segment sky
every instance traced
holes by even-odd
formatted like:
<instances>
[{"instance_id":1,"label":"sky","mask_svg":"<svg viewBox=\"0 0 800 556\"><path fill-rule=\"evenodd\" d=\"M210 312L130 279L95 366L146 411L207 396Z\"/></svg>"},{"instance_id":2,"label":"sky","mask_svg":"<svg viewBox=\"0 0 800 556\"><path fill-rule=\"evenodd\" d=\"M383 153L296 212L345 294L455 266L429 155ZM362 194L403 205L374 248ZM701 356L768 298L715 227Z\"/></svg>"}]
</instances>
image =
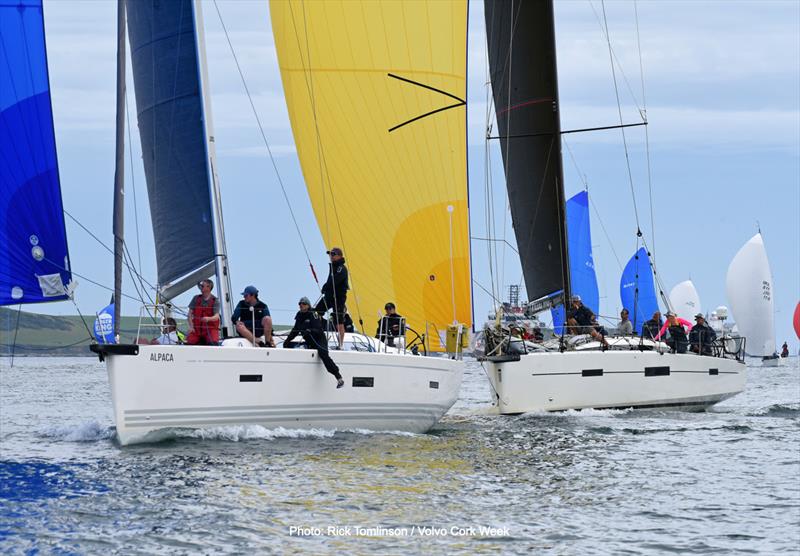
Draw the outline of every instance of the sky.
<instances>
[{"instance_id":1,"label":"sky","mask_svg":"<svg viewBox=\"0 0 800 556\"><path fill-rule=\"evenodd\" d=\"M626 134L632 179L628 175L620 130L568 135L564 147L565 186L568 197L587 186L592 203L593 247L601 298L599 315L616 315L619 309L619 278L622 267L635 250L637 213L666 290L688 278L696 284L704 312L726 304L725 275L733 255L761 227L772 270L777 344L787 340L795 353L800 345L790 324L800 291L800 1L729 2L638 2L638 36L633 2L605 3L624 122L637 122L645 106L648 120L650 180L643 127L631 129ZM290 323L299 296L315 296L316 288L212 3L204 2L206 43L219 172L234 294L250 283L257 285L278 323ZM111 216L114 164L116 4L110 0L44 0L48 56L64 208L107 245L112 245ZM325 269L327 258L306 191L295 151L271 31L268 2L260 0L219 0L218 4L315 266ZM615 125L619 119L600 0L556 2L556 31L562 129ZM473 237L487 237L485 188L486 52L482 2L472 1L469 15L468 126L471 225ZM82 313L91 315L108 303L113 277L113 257L68 217L67 228L73 270L79 275L76 302ZM126 235L130 251L147 278L155 283L155 261L137 129L134 121L126 188ZM493 305L486 246L476 240L473 244L474 311L476 324L482 325ZM508 214L498 145L491 146L492 202L498 215ZM494 264L501 286L522 283L520 264L513 251L506 249ZM63 302L27 308L53 314L75 314L72 303ZM491 234L514 242L508 215ZM138 303L125 301L123 314L138 315ZM128 78L130 115L135 113L132 80ZM135 295L128 275L123 291Z\"/></svg>"}]
</instances>

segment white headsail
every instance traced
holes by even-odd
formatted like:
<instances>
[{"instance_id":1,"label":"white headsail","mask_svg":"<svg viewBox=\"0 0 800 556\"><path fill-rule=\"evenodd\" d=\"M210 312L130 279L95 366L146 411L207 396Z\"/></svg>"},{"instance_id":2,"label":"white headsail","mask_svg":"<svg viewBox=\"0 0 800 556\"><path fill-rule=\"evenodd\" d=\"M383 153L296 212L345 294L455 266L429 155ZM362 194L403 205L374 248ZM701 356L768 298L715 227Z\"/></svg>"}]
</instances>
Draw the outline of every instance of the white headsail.
<instances>
[{"instance_id":1,"label":"white headsail","mask_svg":"<svg viewBox=\"0 0 800 556\"><path fill-rule=\"evenodd\" d=\"M669 294L669 298L672 309L680 317L692 322L696 313L702 313L701 305L698 293L692 281L686 280L673 287Z\"/></svg>"},{"instance_id":2,"label":"white headsail","mask_svg":"<svg viewBox=\"0 0 800 556\"><path fill-rule=\"evenodd\" d=\"M727 297L740 334L746 338L746 353L755 356L767 356L775 354L774 307L772 292L772 276L762 237L759 232L745 244L737 253L729 266L726 281Z\"/></svg>"}]
</instances>

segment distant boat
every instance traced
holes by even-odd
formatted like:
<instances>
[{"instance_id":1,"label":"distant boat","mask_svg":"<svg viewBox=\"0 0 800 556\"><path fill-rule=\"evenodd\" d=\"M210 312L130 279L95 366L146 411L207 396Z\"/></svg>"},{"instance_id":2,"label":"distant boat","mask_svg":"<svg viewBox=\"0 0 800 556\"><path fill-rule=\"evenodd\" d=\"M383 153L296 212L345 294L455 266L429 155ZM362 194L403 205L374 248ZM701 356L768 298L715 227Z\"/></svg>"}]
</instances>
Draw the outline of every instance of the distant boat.
<instances>
[{"instance_id":1,"label":"distant boat","mask_svg":"<svg viewBox=\"0 0 800 556\"><path fill-rule=\"evenodd\" d=\"M772 276L762 236L760 232L754 236L738 251L729 265L726 281L727 296L738 331L745 339L745 350L748 355L761 358L764 366L777 366L778 358L776 347L774 320L774 304L772 292Z\"/></svg>"},{"instance_id":2,"label":"distant boat","mask_svg":"<svg viewBox=\"0 0 800 556\"><path fill-rule=\"evenodd\" d=\"M38 0L0 2L0 115L0 210L0 305L28 304L63 300L69 298L72 279L59 176L47 62L42 1Z\"/></svg>"},{"instance_id":3,"label":"distant boat","mask_svg":"<svg viewBox=\"0 0 800 556\"><path fill-rule=\"evenodd\" d=\"M669 294L669 298L672 309L678 316L692 323L696 314L703 313L698 293L692 281L687 280L674 286Z\"/></svg>"}]
</instances>

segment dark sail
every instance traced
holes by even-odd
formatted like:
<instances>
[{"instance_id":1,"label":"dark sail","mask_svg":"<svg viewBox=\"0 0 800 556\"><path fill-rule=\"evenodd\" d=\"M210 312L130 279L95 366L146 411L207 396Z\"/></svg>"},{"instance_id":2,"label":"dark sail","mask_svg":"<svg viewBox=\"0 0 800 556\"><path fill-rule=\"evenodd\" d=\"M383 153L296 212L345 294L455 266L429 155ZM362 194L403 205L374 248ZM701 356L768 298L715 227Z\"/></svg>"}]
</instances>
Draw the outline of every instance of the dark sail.
<instances>
[{"instance_id":1,"label":"dark sail","mask_svg":"<svg viewBox=\"0 0 800 556\"><path fill-rule=\"evenodd\" d=\"M206 265L215 259L210 188L210 177L196 41L195 20L192 0L139 0L126 2L138 120L155 242L159 285L164 286Z\"/></svg>"},{"instance_id":2,"label":"dark sail","mask_svg":"<svg viewBox=\"0 0 800 556\"><path fill-rule=\"evenodd\" d=\"M486 27L491 78L498 128L505 169L510 208L529 300L535 300L563 290L569 294L569 282L563 182L553 8L552 1L486 0L485 5Z\"/></svg>"}]
</instances>

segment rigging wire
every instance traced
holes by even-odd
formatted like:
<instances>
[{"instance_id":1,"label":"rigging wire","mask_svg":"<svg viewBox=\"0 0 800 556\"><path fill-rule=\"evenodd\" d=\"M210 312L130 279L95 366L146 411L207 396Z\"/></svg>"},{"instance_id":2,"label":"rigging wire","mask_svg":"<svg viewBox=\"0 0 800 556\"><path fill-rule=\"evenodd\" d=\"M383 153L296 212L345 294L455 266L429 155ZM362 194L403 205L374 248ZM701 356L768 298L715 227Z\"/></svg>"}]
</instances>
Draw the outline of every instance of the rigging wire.
<instances>
[{"instance_id":1,"label":"rigging wire","mask_svg":"<svg viewBox=\"0 0 800 556\"><path fill-rule=\"evenodd\" d=\"M259 131L267 151L278 182L302 247L312 271L312 275L315 281L319 283L311 261L310 256L301 231L295 214L292 208L284 183L278 170L276 161L270 146L250 92L237 56L233 46L216 0L212 0L226 39L251 108L257 123Z\"/></svg>"}]
</instances>

